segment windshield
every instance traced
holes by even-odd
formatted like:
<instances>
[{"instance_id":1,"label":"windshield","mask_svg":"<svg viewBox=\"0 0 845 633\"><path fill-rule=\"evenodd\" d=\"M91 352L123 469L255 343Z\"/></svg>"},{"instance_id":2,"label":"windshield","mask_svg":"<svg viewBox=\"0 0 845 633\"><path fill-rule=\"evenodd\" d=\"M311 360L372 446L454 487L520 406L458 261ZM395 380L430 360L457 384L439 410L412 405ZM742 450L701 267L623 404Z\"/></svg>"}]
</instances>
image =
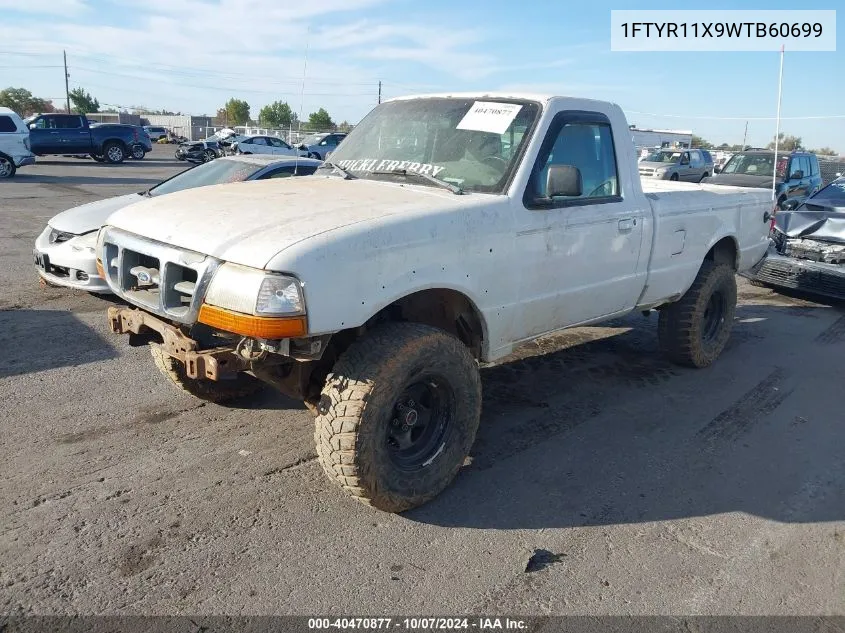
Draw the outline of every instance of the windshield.
<instances>
[{"instance_id":1,"label":"windshield","mask_svg":"<svg viewBox=\"0 0 845 633\"><path fill-rule=\"evenodd\" d=\"M814 201L823 200L828 202L832 202L837 206L845 206L845 178L841 178L832 182L807 200L811 202Z\"/></svg>"},{"instance_id":2,"label":"windshield","mask_svg":"<svg viewBox=\"0 0 845 633\"><path fill-rule=\"evenodd\" d=\"M747 175L773 177L774 154L736 154L730 158L720 173L727 174ZM786 164L788 160L787 157L779 157L778 162L778 175L782 176L785 171Z\"/></svg>"},{"instance_id":3,"label":"windshield","mask_svg":"<svg viewBox=\"0 0 845 633\"><path fill-rule=\"evenodd\" d=\"M538 104L525 101L478 101L462 98L426 98L391 101L378 106L360 122L331 156L331 162L360 178L388 178L392 176L372 172L397 172L396 177L401 177L402 171L422 173L458 186L465 191L501 193L529 136L527 132L536 120L540 109ZM427 186L437 186L418 179L413 183Z\"/></svg>"},{"instance_id":4,"label":"windshield","mask_svg":"<svg viewBox=\"0 0 845 633\"><path fill-rule=\"evenodd\" d=\"M648 155L645 159L645 162L657 162L673 164L679 161L681 157L681 153L677 151L658 151Z\"/></svg>"},{"instance_id":5,"label":"windshield","mask_svg":"<svg viewBox=\"0 0 845 633\"><path fill-rule=\"evenodd\" d=\"M321 135L311 135L307 136L302 139L301 143L307 145L315 145L322 141L327 135L323 134Z\"/></svg>"},{"instance_id":6,"label":"windshield","mask_svg":"<svg viewBox=\"0 0 845 633\"><path fill-rule=\"evenodd\" d=\"M219 159L190 168L155 186L149 190L149 196L155 196L162 195L193 188L216 184L244 181L264 166L250 162L231 158L232 159Z\"/></svg>"}]
</instances>

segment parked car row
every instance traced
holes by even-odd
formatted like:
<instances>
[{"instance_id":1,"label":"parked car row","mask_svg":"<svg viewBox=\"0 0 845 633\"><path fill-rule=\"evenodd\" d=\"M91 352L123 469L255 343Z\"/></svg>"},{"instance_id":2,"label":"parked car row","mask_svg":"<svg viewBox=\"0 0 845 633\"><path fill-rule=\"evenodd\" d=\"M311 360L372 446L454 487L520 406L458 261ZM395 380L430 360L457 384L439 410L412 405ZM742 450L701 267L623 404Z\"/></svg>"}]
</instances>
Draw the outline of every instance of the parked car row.
<instances>
[{"instance_id":1,"label":"parked car row","mask_svg":"<svg viewBox=\"0 0 845 633\"><path fill-rule=\"evenodd\" d=\"M346 135L345 133L329 133L310 135L295 147L278 137L266 135L238 135L232 130L222 130L204 140L181 142L175 153L175 157L179 160L197 163L208 162L222 156L259 154L281 156L300 156L324 161L328 155L337 148Z\"/></svg>"}]
</instances>

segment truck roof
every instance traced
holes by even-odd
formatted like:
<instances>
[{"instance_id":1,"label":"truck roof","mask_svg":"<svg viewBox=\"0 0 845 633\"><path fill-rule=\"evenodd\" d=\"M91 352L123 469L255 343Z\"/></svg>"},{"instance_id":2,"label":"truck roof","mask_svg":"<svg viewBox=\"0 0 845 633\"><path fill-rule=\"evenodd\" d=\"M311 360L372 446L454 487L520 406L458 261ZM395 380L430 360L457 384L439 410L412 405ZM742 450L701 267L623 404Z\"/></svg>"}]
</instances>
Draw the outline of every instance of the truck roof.
<instances>
[{"instance_id":1,"label":"truck roof","mask_svg":"<svg viewBox=\"0 0 845 633\"><path fill-rule=\"evenodd\" d=\"M535 101L548 106L556 101L578 101L586 103L596 103L607 104L618 107L617 103L587 98L524 92L492 92L454 92L419 94L395 97L385 100L385 102L407 100L433 98L458 98L482 100L487 99L502 99Z\"/></svg>"}]
</instances>

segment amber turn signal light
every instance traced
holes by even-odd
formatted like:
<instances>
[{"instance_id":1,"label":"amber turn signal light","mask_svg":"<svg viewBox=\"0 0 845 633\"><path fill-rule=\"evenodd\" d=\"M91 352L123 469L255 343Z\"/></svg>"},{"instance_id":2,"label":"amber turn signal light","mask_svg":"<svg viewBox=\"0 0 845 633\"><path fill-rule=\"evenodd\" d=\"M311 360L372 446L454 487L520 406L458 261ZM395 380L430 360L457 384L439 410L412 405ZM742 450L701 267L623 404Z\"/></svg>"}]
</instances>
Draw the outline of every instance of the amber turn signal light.
<instances>
[{"instance_id":1,"label":"amber turn signal light","mask_svg":"<svg viewBox=\"0 0 845 633\"><path fill-rule=\"evenodd\" d=\"M213 328L249 337L273 340L303 336L307 334L307 325L305 316L281 317L261 317L239 313L204 303L199 310L198 321Z\"/></svg>"}]
</instances>

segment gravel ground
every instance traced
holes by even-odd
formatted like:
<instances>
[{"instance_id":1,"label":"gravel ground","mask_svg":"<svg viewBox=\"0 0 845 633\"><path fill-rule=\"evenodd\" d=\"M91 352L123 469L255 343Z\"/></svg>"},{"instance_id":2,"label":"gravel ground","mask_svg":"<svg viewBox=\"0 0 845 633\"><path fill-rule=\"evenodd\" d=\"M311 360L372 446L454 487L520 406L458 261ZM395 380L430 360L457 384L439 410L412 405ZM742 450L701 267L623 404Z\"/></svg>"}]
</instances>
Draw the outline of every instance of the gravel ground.
<instances>
[{"instance_id":1,"label":"gravel ground","mask_svg":"<svg viewBox=\"0 0 845 633\"><path fill-rule=\"evenodd\" d=\"M0 185L0 380L2 465L0 495L0 613L203 614L845 614L845 418L841 391L845 374L845 310L740 284L741 303L729 348L712 368L696 371L672 367L657 354L656 319L636 315L601 327L581 328L541 340L483 372L484 413L472 460L449 489L431 504L400 516L379 513L353 501L326 479L315 459L312 419L302 406L268 390L246 405L227 407L201 403L178 391L154 369L149 353L106 331L106 298L39 286L31 257L32 243L51 215L78 204L145 188L185 167L172 158L172 147L158 147L145 161L113 166L75 159L42 160Z\"/></svg>"}]
</instances>

